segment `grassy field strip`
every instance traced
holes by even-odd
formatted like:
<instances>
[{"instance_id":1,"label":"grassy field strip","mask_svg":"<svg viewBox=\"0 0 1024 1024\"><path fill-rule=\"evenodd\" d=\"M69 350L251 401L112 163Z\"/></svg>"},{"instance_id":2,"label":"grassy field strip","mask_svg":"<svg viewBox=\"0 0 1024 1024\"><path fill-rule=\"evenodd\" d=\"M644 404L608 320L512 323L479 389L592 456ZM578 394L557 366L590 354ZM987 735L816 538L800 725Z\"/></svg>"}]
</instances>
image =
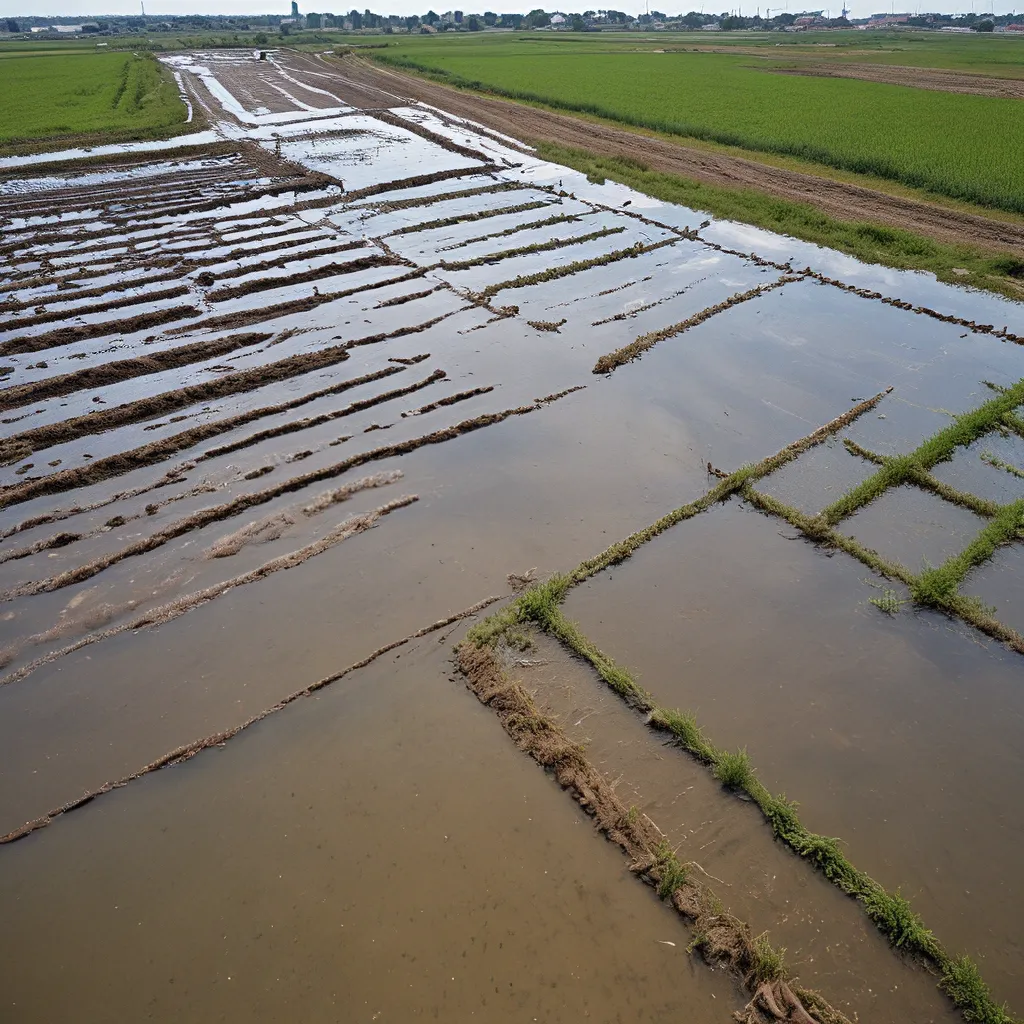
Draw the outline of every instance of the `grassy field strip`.
<instances>
[{"instance_id":1,"label":"grassy field strip","mask_svg":"<svg viewBox=\"0 0 1024 1024\"><path fill-rule=\"evenodd\" d=\"M600 677L632 708L647 716L652 728L670 731L683 748L708 767L723 784L751 796L779 839L822 872L837 887L860 902L869 917L897 949L919 956L940 974L940 985L969 1021L983 1024L1020 1024L1005 1007L995 1004L977 966L967 956L953 957L924 925L900 892L891 893L865 873L856 869L841 850L838 839L817 835L804 828L796 813L796 805L782 796L772 796L758 779L745 751L720 751L703 733L692 715L659 707L654 698L567 619L559 608L572 587L629 558L640 547L674 525L740 492L758 508L787 519L819 543L831 543L848 551L884 575L902 581L917 595L932 599L933 606L964 618L963 604L972 605L965 597L945 598L943 588L952 579L956 586L970 568L991 555L996 545L1024 527L1024 500L1000 508L979 536L962 554L951 559L942 568L915 575L896 563L891 563L825 525L754 490L754 483L824 441L882 401L884 391L755 465L746 466L722 479L702 497L676 510L612 546L567 574L558 574L528 590L508 606L470 630L464 645L470 648L493 647L523 623L535 623L592 665ZM918 449L917 466L945 452L947 458L958 445L951 442L966 443L1001 421L1006 411L1024 398L1024 380L992 401L960 418ZM862 505L882 491L860 486L854 489ZM945 603L933 605L937 594ZM1014 632L1000 625L1006 636Z\"/></svg>"},{"instance_id":2,"label":"grassy field strip","mask_svg":"<svg viewBox=\"0 0 1024 1024\"><path fill-rule=\"evenodd\" d=\"M597 184L610 179L665 202L708 213L716 217L741 222L844 252L866 263L933 272L942 281L961 285L968 284L1017 299L1024 297L1024 261L1011 255L988 252L971 246L945 243L881 224L837 220L809 204L771 197L754 189L717 186L649 169L640 159L613 158L537 140L537 150L540 157L584 173Z\"/></svg>"},{"instance_id":3,"label":"grassy field strip","mask_svg":"<svg viewBox=\"0 0 1024 1024\"><path fill-rule=\"evenodd\" d=\"M149 54L95 53L37 56L30 60L6 61L3 67L4 88L0 109L0 149L30 140L95 133L112 133L110 140L156 137L186 128L187 110L172 75Z\"/></svg>"},{"instance_id":4,"label":"grassy field strip","mask_svg":"<svg viewBox=\"0 0 1024 1024\"><path fill-rule=\"evenodd\" d=\"M89 804L96 798L130 783L160 769L185 762L206 749L221 745L258 722L282 710L295 701L313 694L361 668L365 667L381 656L415 639L422 637L477 614L485 608L501 599L500 596L490 596L468 608L433 623L399 640L393 641L379 648L367 657L338 672L330 674L290 694L277 703L229 729L175 748L139 770L106 783L0 837L0 846L15 842L49 825L64 814Z\"/></svg>"},{"instance_id":5,"label":"grassy field strip","mask_svg":"<svg viewBox=\"0 0 1024 1024\"><path fill-rule=\"evenodd\" d=\"M864 81L766 75L745 65L745 59L703 54L580 54L538 55L511 44L503 54L469 58L442 46L431 51L421 46L415 58L378 51L370 56L379 63L425 75L444 84L568 111L588 114L635 127L762 152L792 156L843 170L886 178L953 198L1016 212L1024 212L1024 169L1016 155L1024 144L1018 108L1012 100L926 91Z\"/></svg>"},{"instance_id":6,"label":"grassy field strip","mask_svg":"<svg viewBox=\"0 0 1024 1024\"><path fill-rule=\"evenodd\" d=\"M763 1021L762 1011L775 1020L788 1020L808 1024L850 1024L847 1018L816 992L803 989L790 979L784 960L785 950L772 948L766 932L754 937L750 926L725 911L719 898L692 870L700 865L680 862L655 823L632 807L628 808L618 799L613 786L587 759L583 748L572 742L557 723L543 713L522 686L508 678L495 650L465 642L457 648L457 663L472 693L494 712L514 743L548 771L594 821L597 828L630 858L630 870L657 891L693 928L694 936L687 950L699 950L711 966L723 966L740 979L752 998L735 1019L750 1022Z\"/></svg>"}]
</instances>

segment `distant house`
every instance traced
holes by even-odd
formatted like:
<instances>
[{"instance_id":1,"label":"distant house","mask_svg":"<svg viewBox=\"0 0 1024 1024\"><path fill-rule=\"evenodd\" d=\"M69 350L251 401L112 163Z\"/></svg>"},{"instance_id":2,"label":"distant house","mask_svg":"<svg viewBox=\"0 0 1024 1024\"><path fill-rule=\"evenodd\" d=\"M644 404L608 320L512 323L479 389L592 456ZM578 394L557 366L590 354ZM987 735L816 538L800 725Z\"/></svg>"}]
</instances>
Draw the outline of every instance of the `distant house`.
<instances>
[{"instance_id":1,"label":"distant house","mask_svg":"<svg viewBox=\"0 0 1024 1024\"><path fill-rule=\"evenodd\" d=\"M567 24L567 20L564 15L557 13L551 16L550 23L552 27L563 27Z\"/></svg>"},{"instance_id":2,"label":"distant house","mask_svg":"<svg viewBox=\"0 0 1024 1024\"><path fill-rule=\"evenodd\" d=\"M721 31L721 25L715 21L711 23L707 23L702 26L702 31Z\"/></svg>"}]
</instances>

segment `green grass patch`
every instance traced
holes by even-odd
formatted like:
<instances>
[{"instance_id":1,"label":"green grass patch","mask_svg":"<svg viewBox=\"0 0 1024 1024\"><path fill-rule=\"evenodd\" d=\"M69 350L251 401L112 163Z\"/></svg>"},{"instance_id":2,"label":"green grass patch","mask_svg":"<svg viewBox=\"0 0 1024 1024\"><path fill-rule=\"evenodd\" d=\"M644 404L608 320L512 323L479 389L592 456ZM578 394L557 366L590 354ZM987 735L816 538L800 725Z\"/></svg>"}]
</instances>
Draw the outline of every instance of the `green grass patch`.
<instances>
[{"instance_id":1,"label":"green grass patch","mask_svg":"<svg viewBox=\"0 0 1024 1024\"><path fill-rule=\"evenodd\" d=\"M706 184L675 175L650 170L641 160L601 156L539 140L536 144L539 156L582 172L595 181L611 179L657 199L836 249L866 262L904 269L929 271L945 282L972 285L1016 298L1022 295L1021 281L1014 269L1019 262L1011 256L990 253L968 246L943 243L888 226L834 219L811 205L774 198L756 190Z\"/></svg>"},{"instance_id":2,"label":"green grass patch","mask_svg":"<svg viewBox=\"0 0 1024 1024\"><path fill-rule=\"evenodd\" d=\"M111 133L114 139L143 138L169 133L185 124L186 110L172 76L150 54L139 56L123 53L72 53L3 61L3 87L0 91L0 144L9 146L17 142L61 136Z\"/></svg>"}]
</instances>

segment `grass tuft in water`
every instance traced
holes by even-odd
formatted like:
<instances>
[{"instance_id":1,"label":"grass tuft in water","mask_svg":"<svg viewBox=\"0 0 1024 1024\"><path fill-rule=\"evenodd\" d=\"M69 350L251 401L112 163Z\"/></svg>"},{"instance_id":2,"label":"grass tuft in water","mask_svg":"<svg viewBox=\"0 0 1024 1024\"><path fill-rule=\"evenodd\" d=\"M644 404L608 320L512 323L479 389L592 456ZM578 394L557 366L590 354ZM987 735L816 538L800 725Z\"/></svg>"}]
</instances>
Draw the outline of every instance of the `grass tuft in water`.
<instances>
[{"instance_id":1,"label":"grass tuft in water","mask_svg":"<svg viewBox=\"0 0 1024 1024\"><path fill-rule=\"evenodd\" d=\"M755 772L746 749L744 748L733 752L718 752L715 760L714 775L725 786L746 791L754 781Z\"/></svg>"},{"instance_id":2,"label":"grass tuft in water","mask_svg":"<svg viewBox=\"0 0 1024 1024\"><path fill-rule=\"evenodd\" d=\"M885 613L889 615L896 615L904 601L900 599L899 594L896 590L889 588L884 588L881 597L870 598L869 603L878 608Z\"/></svg>"},{"instance_id":3,"label":"grass tuft in water","mask_svg":"<svg viewBox=\"0 0 1024 1024\"><path fill-rule=\"evenodd\" d=\"M751 970L757 982L761 984L783 979L786 975L785 961L786 949L782 947L775 947L769 942L767 931L753 938L751 957Z\"/></svg>"}]
</instances>

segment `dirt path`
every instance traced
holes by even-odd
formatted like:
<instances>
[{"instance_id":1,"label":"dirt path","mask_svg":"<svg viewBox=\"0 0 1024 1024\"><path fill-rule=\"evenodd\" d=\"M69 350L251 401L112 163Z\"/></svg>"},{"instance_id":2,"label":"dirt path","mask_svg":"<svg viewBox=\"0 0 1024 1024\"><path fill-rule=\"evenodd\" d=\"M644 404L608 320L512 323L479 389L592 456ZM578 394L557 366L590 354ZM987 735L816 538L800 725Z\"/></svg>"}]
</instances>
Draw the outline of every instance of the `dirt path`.
<instances>
[{"instance_id":1,"label":"dirt path","mask_svg":"<svg viewBox=\"0 0 1024 1024\"><path fill-rule=\"evenodd\" d=\"M612 157L640 157L651 170L674 174L715 185L754 189L791 201L810 204L830 216L846 221L863 221L895 227L948 243L957 243L1024 256L1024 224L1009 223L802 173L645 136L631 131L489 97L481 97L397 72L377 68L355 58L345 58L330 65L337 69L340 90L349 86L391 95L392 106L397 98L416 99L523 140L543 140Z\"/></svg>"},{"instance_id":2,"label":"dirt path","mask_svg":"<svg viewBox=\"0 0 1024 1024\"><path fill-rule=\"evenodd\" d=\"M949 70L892 65L816 63L806 67L771 69L774 73L815 77L846 78L938 91L995 97L1024 99L1024 81L1012 79L1003 79Z\"/></svg>"}]
</instances>

